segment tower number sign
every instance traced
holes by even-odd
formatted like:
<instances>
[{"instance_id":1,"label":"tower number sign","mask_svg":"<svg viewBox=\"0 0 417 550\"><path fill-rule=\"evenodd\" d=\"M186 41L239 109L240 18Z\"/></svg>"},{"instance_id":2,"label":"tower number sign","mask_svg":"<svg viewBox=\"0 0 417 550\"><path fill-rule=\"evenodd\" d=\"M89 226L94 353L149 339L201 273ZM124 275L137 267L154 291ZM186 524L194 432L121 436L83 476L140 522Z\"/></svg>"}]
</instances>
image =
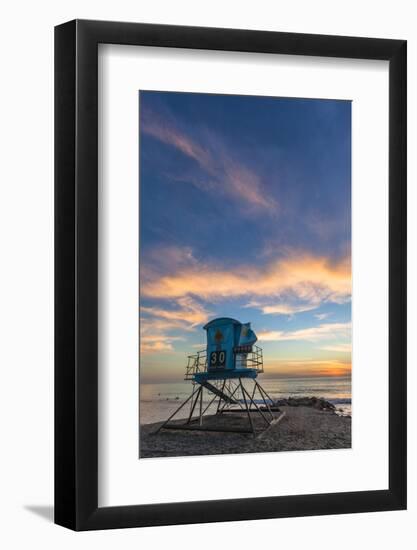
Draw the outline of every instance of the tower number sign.
<instances>
[{"instance_id":1,"label":"tower number sign","mask_svg":"<svg viewBox=\"0 0 417 550\"><path fill-rule=\"evenodd\" d=\"M210 354L210 368L224 368L226 363L226 351L220 350L217 351L212 351Z\"/></svg>"}]
</instances>

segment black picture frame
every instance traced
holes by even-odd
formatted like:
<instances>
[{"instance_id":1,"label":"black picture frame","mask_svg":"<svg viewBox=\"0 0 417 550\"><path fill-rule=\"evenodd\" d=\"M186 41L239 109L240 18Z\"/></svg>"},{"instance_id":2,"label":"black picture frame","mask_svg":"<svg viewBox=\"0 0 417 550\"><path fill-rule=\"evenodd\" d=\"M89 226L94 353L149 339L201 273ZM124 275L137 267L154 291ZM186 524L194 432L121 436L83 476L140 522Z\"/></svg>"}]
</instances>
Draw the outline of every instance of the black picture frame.
<instances>
[{"instance_id":1,"label":"black picture frame","mask_svg":"<svg viewBox=\"0 0 417 550\"><path fill-rule=\"evenodd\" d=\"M85 530L332 514L406 509L406 41L228 29L204 28L96 21L75 20L55 27L55 523L76 530ZM116 44L346 58L385 60L389 61L389 489L328 494L317 494L110 507L98 507L98 313L98 44Z\"/></svg>"}]
</instances>

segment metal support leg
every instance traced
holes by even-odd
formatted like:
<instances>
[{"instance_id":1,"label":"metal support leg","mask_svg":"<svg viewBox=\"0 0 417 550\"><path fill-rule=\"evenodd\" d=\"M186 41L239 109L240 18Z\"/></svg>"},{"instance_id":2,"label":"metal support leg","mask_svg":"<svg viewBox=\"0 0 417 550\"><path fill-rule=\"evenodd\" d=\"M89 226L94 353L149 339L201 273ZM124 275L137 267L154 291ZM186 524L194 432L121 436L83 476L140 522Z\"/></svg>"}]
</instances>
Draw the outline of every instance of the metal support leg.
<instances>
[{"instance_id":1,"label":"metal support leg","mask_svg":"<svg viewBox=\"0 0 417 550\"><path fill-rule=\"evenodd\" d=\"M190 403L190 411L192 410L194 403L193 398ZM193 390L195 389L196 385L196 383L195 382L191 383L193 384Z\"/></svg>"},{"instance_id":2,"label":"metal support leg","mask_svg":"<svg viewBox=\"0 0 417 550\"><path fill-rule=\"evenodd\" d=\"M249 409L246 399L243 386L241 379L242 378L239 378L239 382L242 393L243 398L245 405L248 417L252 431L253 435L255 432L252 420Z\"/></svg>"},{"instance_id":3,"label":"metal support leg","mask_svg":"<svg viewBox=\"0 0 417 550\"><path fill-rule=\"evenodd\" d=\"M156 434L173 418L184 406L194 395L197 392L201 389L201 387L198 389L193 391L190 396L186 399L178 409L176 409L174 413L159 427L155 433Z\"/></svg>"},{"instance_id":4,"label":"metal support leg","mask_svg":"<svg viewBox=\"0 0 417 550\"><path fill-rule=\"evenodd\" d=\"M218 397L217 395L213 395L215 396L210 400L208 404L204 409L202 413L202 416L204 416L205 412L208 410L211 405ZM218 399L221 401L221 398Z\"/></svg>"},{"instance_id":5,"label":"metal support leg","mask_svg":"<svg viewBox=\"0 0 417 550\"><path fill-rule=\"evenodd\" d=\"M200 385L197 391L197 392L197 393L188 418L186 424L189 424L192 418L194 411L196 405L201 391L202 391L202 387Z\"/></svg>"},{"instance_id":6,"label":"metal support leg","mask_svg":"<svg viewBox=\"0 0 417 550\"><path fill-rule=\"evenodd\" d=\"M250 400L250 406L253 404L262 417L269 426L270 423L258 406L253 400L250 396L248 392L242 386L243 390L249 398Z\"/></svg>"},{"instance_id":7,"label":"metal support leg","mask_svg":"<svg viewBox=\"0 0 417 550\"><path fill-rule=\"evenodd\" d=\"M202 411L203 393L203 387L201 386L200 401L200 405L199 420L199 424L201 427L202 423Z\"/></svg>"},{"instance_id":8,"label":"metal support leg","mask_svg":"<svg viewBox=\"0 0 417 550\"><path fill-rule=\"evenodd\" d=\"M222 399L220 396L217 408L216 414L219 414L219 411L222 400ZM222 393L224 393L225 383L226 385L226 380L224 380L222 386Z\"/></svg>"},{"instance_id":9,"label":"metal support leg","mask_svg":"<svg viewBox=\"0 0 417 550\"><path fill-rule=\"evenodd\" d=\"M271 417L271 420L274 419L274 416L270 408L270 406L265 397L263 388L255 381L255 383L258 388L259 393L260 393L262 398L269 413ZM270 398L268 397L266 398L270 400Z\"/></svg>"},{"instance_id":10,"label":"metal support leg","mask_svg":"<svg viewBox=\"0 0 417 550\"><path fill-rule=\"evenodd\" d=\"M238 390L240 386L238 384L234 389L232 393L230 394L230 398L232 398L235 394L237 390ZM221 414L225 408L225 407L229 405L229 403L225 402L223 406L221 408L219 412ZM238 400L238 403L241 408L241 409L245 409L244 408L240 402Z\"/></svg>"},{"instance_id":11,"label":"metal support leg","mask_svg":"<svg viewBox=\"0 0 417 550\"><path fill-rule=\"evenodd\" d=\"M257 382L257 384L262 392L271 402L272 403L274 403L274 401L268 394L265 390L266 389L262 388Z\"/></svg>"},{"instance_id":12,"label":"metal support leg","mask_svg":"<svg viewBox=\"0 0 417 550\"><path fill-rule=\"evenodd\" d=\"M255 393L257 388L256 384L256 380L254 380L254 386L251 398L251 401L255 400L254 399Z\"/></svg>"}]
</instances>

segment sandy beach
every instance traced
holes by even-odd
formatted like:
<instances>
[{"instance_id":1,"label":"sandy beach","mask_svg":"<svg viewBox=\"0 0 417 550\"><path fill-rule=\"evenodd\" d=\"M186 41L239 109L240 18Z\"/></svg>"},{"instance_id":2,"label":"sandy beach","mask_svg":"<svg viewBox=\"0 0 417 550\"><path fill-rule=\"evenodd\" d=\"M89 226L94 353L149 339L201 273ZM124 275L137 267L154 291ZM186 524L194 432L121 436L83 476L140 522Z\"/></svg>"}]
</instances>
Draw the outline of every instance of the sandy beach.
<instances>
[{"instance_id":1,"label":"sandy beach","mask_svg":"<svg viewBox=\"0 0 417 550\"><path fill-rule=\"evenodd\" d=\"M140 458L224 454L272 452L351 448L351 417L338 415L335 408L322 401L312 399L305 400L281 400L278 411L273 413L277 421L264 431L265 423L258 413L252 414L256 435L235 433L171 430L162 430L156 435L155 433L162 422L140 425ZM240 414L224 414L219 417L214 415L204 417L204 425L208 426L241 425L248 422L247 416Z\"/></svg>"}]
</instances>

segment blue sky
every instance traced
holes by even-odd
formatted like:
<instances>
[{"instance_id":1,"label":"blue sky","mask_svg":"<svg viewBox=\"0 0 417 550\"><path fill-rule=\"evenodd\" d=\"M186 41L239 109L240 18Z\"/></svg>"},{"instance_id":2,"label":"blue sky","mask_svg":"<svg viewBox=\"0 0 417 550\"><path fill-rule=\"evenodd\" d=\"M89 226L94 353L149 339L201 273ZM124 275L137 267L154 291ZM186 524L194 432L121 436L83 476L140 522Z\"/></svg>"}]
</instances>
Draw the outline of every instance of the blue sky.
<instances>
[{"instance_id":1,"label":"blue sky","mask_svg":"<svg viewBox=\"0 0 417 550\"><path fill-rule=\"evenodd\" d=\"M351 290L350 262L351 170L351 104L347 101L300 99L142 91L139 95L140 107L140 196L141 376L148 381L180 380L187 356L204 343L203 325L210 319L219 316L231 316L243 322L250 321L264 350L266 376L345 375L350 372Z\"/></svg>"}]
</instances>

